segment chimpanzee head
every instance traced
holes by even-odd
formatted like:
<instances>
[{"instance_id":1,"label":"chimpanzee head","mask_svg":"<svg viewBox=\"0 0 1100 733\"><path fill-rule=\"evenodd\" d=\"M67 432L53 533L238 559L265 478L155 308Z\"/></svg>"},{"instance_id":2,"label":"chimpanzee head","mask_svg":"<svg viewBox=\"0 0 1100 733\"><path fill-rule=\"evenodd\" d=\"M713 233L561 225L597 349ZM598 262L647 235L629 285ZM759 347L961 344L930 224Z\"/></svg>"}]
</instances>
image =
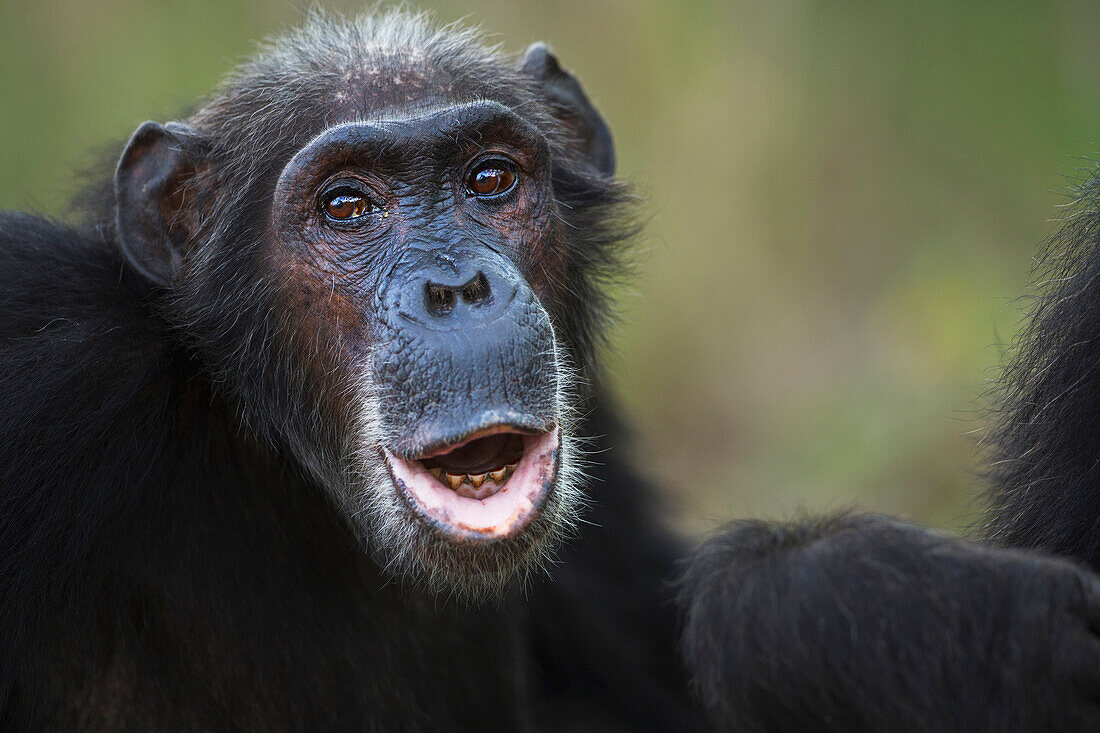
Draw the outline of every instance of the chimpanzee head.
<instances>
[{"instance_id":1,"label":"chimpanzee head","mask_svg":"<svg viewBox=\"0 0 1100 733\"><path fill-rule=\"evenodd\" d=\"M433 30L423 17L393 13L349 22L315 16L303 30L269 45L185 122L142 124L125 148L116 170L117 237L128 262L151 283L151 295L220 394L239 409L244 424L269 447L292 457L330 497L380 563L448 588L478 592L494 587L541 556L572 522L578 501L577 439L572 421L606 313L600 282L615 273L615 246L630 233L621 216L625 193L613 177L614 157L609 130L576 81L540 43L513 64L468 32Z\"/></svg>"}]
</instances>

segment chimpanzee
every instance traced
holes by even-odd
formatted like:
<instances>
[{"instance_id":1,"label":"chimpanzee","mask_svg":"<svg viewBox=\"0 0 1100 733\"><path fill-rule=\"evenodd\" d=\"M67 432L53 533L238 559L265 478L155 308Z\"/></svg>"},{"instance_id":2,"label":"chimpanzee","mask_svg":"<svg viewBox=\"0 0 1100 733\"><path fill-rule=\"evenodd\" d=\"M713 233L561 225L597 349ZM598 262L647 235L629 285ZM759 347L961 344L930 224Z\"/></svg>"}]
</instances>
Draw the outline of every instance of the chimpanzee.
<instances>
[{"instance_id":1,"label":"chimpanzee","mask_svg":"<svg viewBox=\"0 0 1100 733\"><path fill-rule=\"evenodd\" d=\"M605 284L620 274L620 250L635 231L632 195L616 177L609 130L576 81L540 43L512 64L471 32L442 28L405 11L384 11L350 21L316 13L302 29L266 47L185 120L142 124L121 150L113 171L78 200L86 215L70 225L19 213L0 217L0 723L3 730L588 730L1001 730L1094 725L1098 722L1100 585L1086 570L1039 554L968 544L882 517L848 514L788 524L742 523L727 528L680 568L681 544L661 528L650 491L609 447L620 433L596 361L608 314Z\"/></svg>"}]
</instances>

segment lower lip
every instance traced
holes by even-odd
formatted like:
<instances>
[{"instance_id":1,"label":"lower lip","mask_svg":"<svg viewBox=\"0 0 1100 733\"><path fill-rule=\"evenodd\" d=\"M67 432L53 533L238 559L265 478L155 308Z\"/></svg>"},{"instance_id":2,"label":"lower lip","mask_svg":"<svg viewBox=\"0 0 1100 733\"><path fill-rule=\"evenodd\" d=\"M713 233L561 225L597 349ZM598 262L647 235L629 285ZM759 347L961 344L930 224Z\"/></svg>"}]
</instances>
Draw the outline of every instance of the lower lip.
<instances>
[{"instance_id":1,"label":"lower lip","mask_svg":"<svg viewBox=\"0 0 1100 733\"><path fill-rule=\"evenodd\" d=\"M431 529L453 540L481 542L502 540L520 533L541 510L553 488L557 474L560 451L560 431L556 428L548 433L524 437L524 453L513 474L498 492L483 499L463 497L440 483L420 462L403 460L384 450L385 459L398 492Z\"/></svg>"}]
</instances>

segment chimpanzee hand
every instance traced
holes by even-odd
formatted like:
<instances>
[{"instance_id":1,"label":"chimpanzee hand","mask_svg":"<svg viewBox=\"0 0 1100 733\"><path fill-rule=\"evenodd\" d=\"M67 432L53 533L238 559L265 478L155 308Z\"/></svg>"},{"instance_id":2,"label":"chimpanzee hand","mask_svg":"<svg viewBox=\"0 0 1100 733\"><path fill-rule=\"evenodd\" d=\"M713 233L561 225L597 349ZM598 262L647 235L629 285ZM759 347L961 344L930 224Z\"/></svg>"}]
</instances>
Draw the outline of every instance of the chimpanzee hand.
<instances>
[{"instance_id":1,"label":"chimpanzee hand","mask_svg":"<svg viewBox=\"0 0 1100 733\"><path fill-rule=\"evenodd\" d=\"M679 594L686 616L684 651L702 697L720 728L741 731L1055 731L1100 730L1100 578L1068 562L1036 553L983 546L873 515L843 515L800 523L776 524L748 521L735 523L702 547L686 571Z\"/></svg>"}]
</instances>

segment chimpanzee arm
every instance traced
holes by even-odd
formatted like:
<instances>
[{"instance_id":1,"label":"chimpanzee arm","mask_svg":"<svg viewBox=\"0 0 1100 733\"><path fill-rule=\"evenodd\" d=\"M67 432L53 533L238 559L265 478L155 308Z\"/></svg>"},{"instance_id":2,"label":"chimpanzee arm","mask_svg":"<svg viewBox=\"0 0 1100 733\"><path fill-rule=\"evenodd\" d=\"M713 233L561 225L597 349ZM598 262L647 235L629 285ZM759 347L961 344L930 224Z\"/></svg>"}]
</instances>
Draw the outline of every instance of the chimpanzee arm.
<instances>
[{"instance_id":1,"label":"chimpanzee arm","mask_svg":"<svg viewBox=\"0 0 1100 733\"><path fill-rule=\"evenodd\" d=\"M745 731L947 731L1100 730L1100 577L1067 562L1039 554L981 546L880 516L842 515L797 523L737 522L701 547L684 576L679 597L687 615L683 650L708 709L722 729Z\"/></svg>"}]
</instances>

